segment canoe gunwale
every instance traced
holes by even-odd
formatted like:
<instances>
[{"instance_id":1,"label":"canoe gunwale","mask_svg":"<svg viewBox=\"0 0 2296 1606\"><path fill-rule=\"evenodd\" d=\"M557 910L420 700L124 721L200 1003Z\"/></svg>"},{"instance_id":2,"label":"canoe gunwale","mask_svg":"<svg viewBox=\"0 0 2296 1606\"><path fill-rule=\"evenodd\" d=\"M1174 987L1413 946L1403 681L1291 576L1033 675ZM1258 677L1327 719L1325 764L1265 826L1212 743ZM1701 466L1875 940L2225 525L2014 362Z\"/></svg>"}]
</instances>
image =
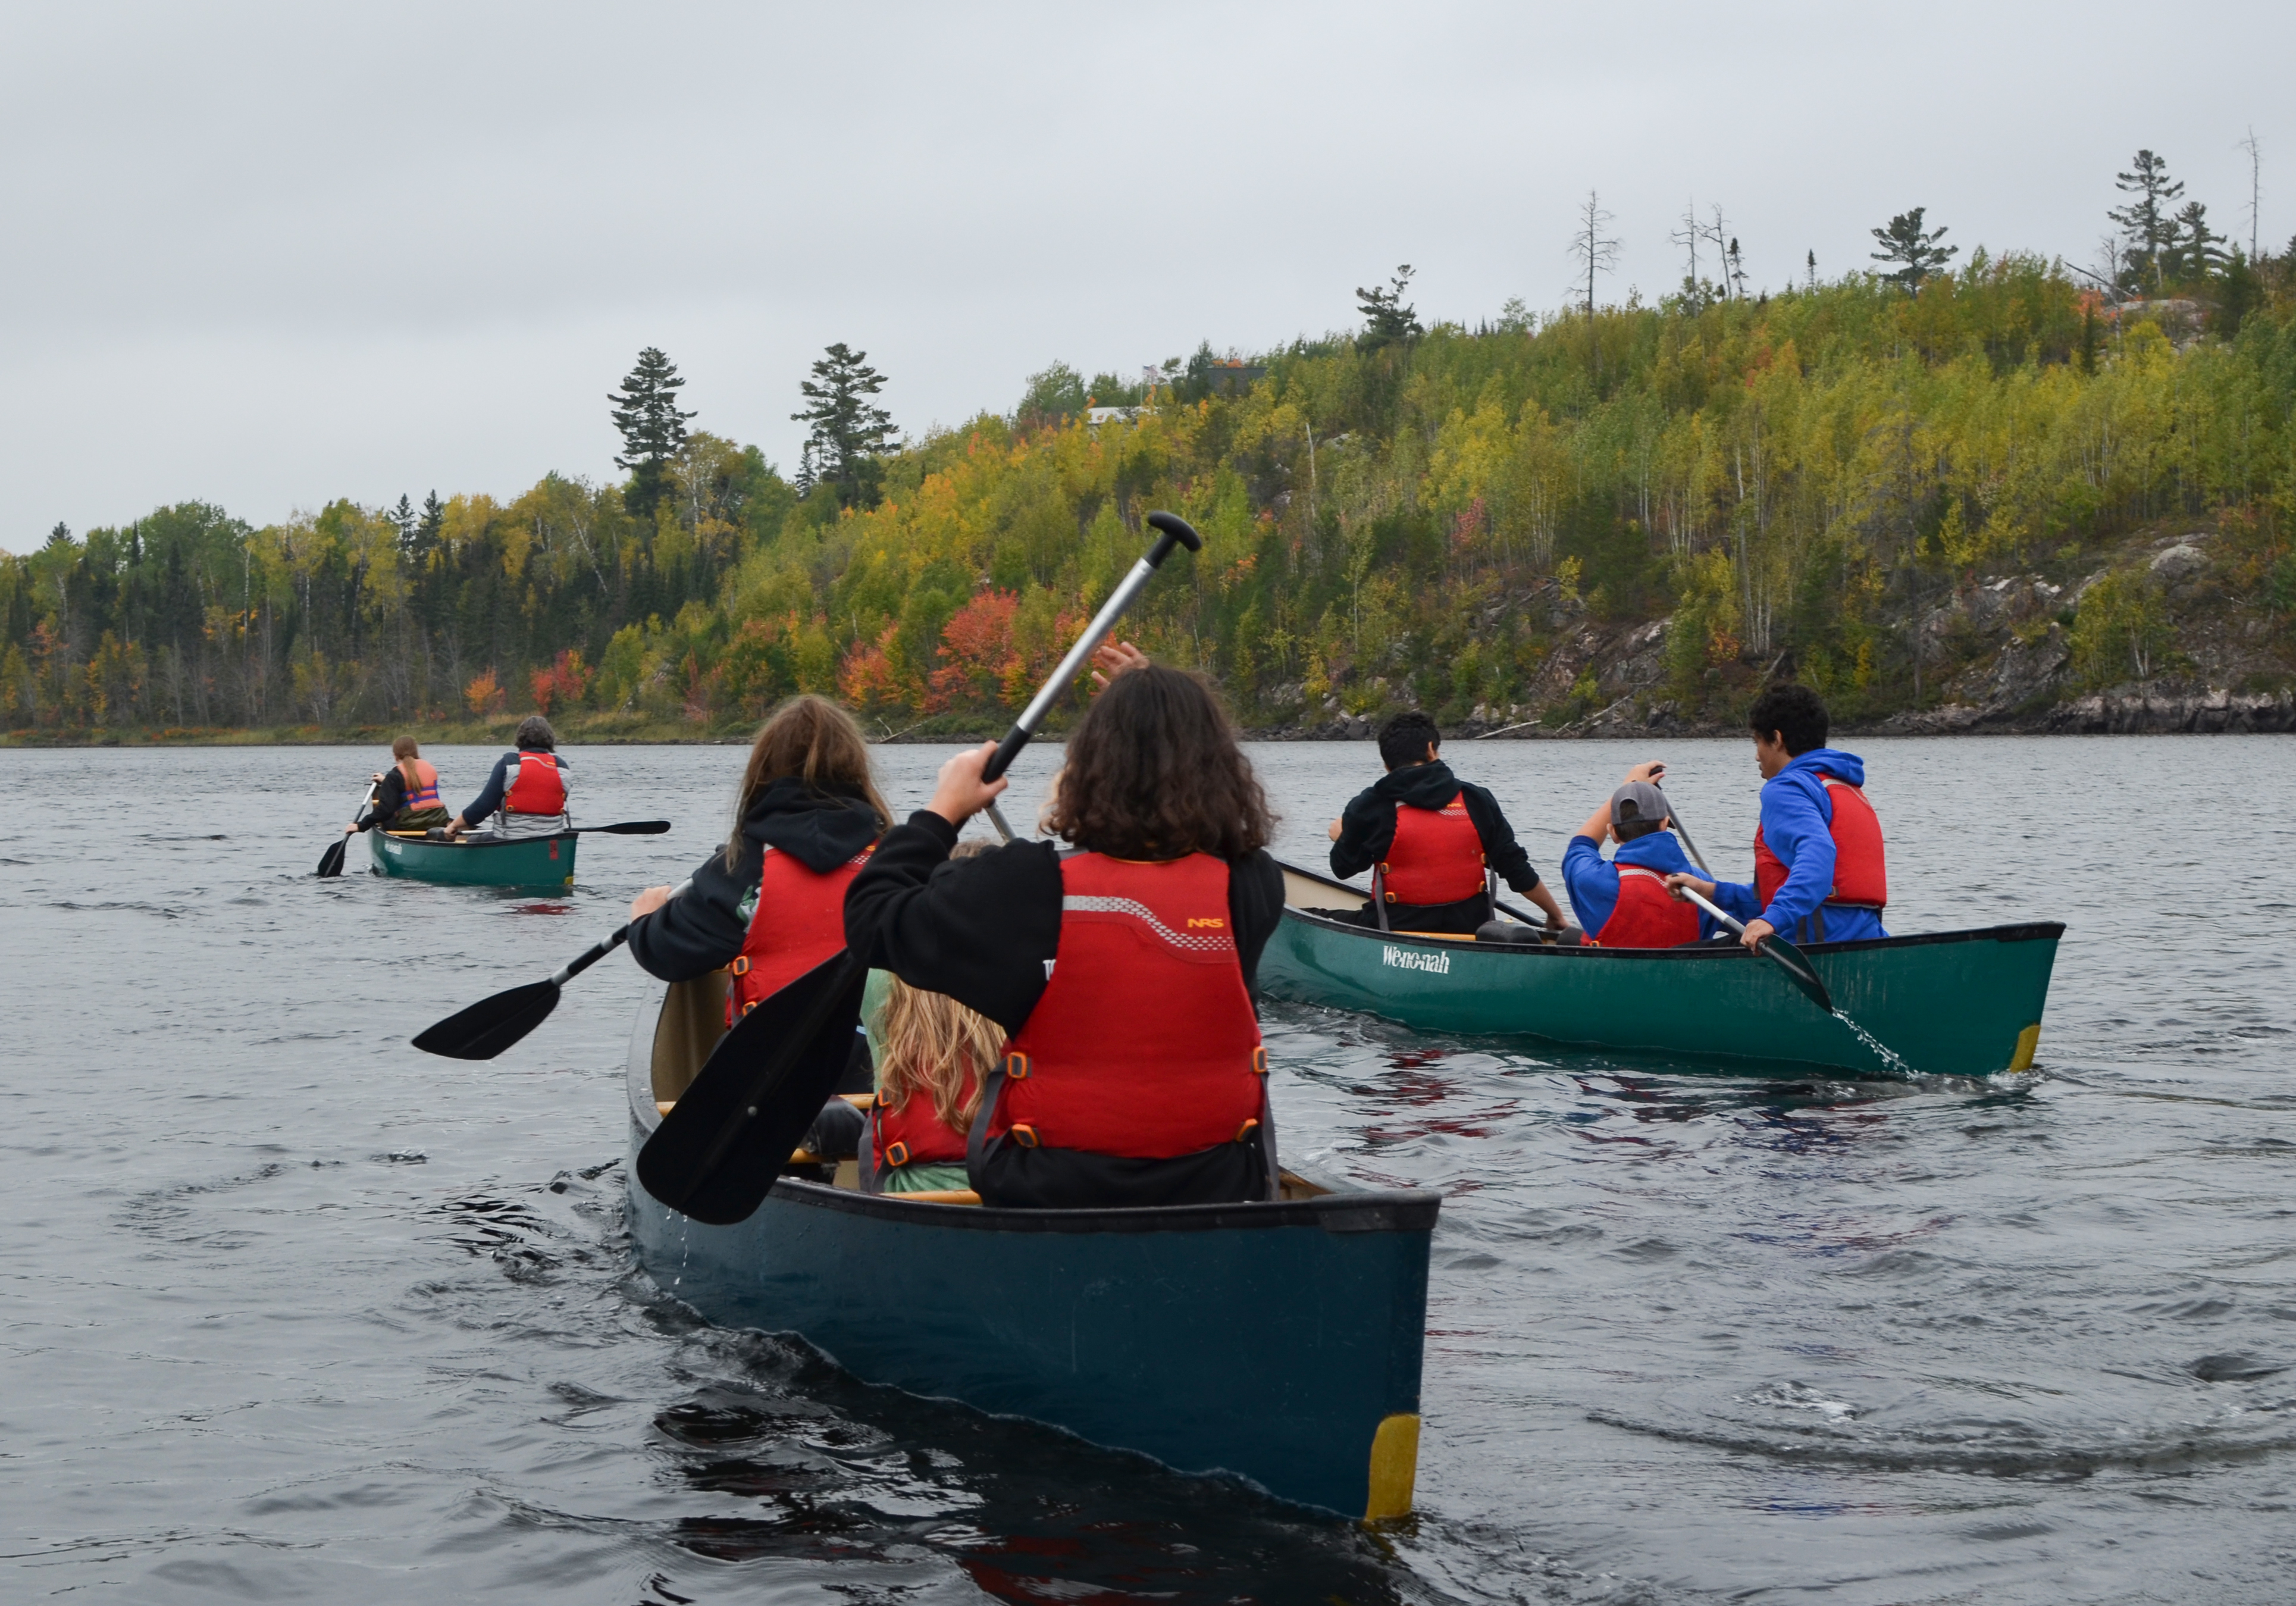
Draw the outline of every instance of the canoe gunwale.
<instances>
[{"instance_id":1,"label":"canoe gunwale","mask_svg":"<svg viewBox=\"0 0 2296 1606\"><path fill-rule=\"evenodd\" d=\"M429 838L426 833L385 832L381 834L396 840L442 850L477 850L531 846L535 844L575 840L580 833L577 829L523 837L471 840L461 838L447 840Z\"/></svg>"},{"instance_id":2,"label":"canoe gunwale","mask_svg":"<svg viewBox=\"0 0 2296 1606\"><path fill-rule=\"evenodd\" d=\"M1319 915L1287 903L1282 915L1322 931L1385 944L1409 943L1528 958L1653 961L1746 960L1757 957L1737 946L1701 942L1669 948L1568 947L1541 944L1480 943L1466 935L1386 932ZM1985 941L2010 943L2061 939L2067 927L2060 922L2030 922L1988 927L1847 941L1797 944L1804 954L1825 955L1904 949L1941 944ZM1360 898L1361 889L1280 861L1279 867L1286 873Z\"/></svg>"}]
</instances>

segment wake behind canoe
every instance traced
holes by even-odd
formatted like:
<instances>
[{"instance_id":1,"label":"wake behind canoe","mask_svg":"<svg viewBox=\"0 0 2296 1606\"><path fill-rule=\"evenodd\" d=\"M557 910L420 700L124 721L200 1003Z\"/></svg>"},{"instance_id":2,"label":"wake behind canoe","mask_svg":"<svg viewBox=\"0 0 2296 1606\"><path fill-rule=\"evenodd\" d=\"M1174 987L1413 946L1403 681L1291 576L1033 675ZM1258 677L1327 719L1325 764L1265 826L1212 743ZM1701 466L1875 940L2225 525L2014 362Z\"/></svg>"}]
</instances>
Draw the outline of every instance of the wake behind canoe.
<instances>
[{"instance_id":1,"label":"wake behind canoe","mask_svg":"<svg viewBox=\"0 0 2296 1606\"><path fill-rule=\"evenodd\" d=\"M1372 1013L1422 1030L1527 1037L1578 1047L1733 1061L1737 1069L1806 1076L1813 1068L1873 1076L1892 1069L1849 1025L1805 1001L1765 962L1734 946L1640 949L1479 944L1471 938L1382 933L1313 913L1363 906L1361 890L1285 865L1285 915L1259 961L1259 981L1270 996ZM2031 1067L2062 923L2036 923L1803 947L1841 1010L1923 1074L1980 1077Z\"/></svg>"}]
</instances>

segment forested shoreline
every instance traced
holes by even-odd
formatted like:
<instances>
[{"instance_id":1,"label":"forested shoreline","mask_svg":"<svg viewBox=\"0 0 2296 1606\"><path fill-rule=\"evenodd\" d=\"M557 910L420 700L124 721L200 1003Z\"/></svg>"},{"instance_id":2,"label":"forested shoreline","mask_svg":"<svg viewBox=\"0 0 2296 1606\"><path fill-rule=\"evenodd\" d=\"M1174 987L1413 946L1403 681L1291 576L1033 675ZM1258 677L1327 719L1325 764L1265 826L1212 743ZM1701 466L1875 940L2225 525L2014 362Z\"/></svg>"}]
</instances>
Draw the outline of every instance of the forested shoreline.
<instances>
[{"instance_id":1,"label":"forested shoreline","mask_svg":"<svg viewBox=\"0 0 2296 1606\"><path fill-rule=\"evenodd\" d=\"M1665 299L1419 329L1405 274L1364 299L1362 331L1090 381L1056 365L1014 409L897 447L860 354L834 347L808 389L818 447L786 478L755 448L683 423L667 358L619 395L630 479L604 485L554 474L511 500L473 492L370 508L347 501L260 529L195 502L0 561L0 722L17 742L474 730L536 707L591 739L725 735L799 689L843 697L883 736L997 729L1144 545L1144 514L1168 506L1205 535L1148 593L1130 630L1153 654L1217 676L1243 724L1264 733L1340 734L1406 704L1474 730L1726 725L1763 678L1795 675L1829 697L1845 724L1917 728L2014 655L2054 645L2055 668L2023 701L2205 686L2283 699L2296 684L2296 294L2286 256L2205 259L2179 283L2101 283L2039 257L1979 252L1960 266L1819 281L1765 296L1692 277ZM1977 604L2016 576L2025 602L1995 619ZM2152 561L2170 536L2206 569Z\"/></svg>"}]
</instances>

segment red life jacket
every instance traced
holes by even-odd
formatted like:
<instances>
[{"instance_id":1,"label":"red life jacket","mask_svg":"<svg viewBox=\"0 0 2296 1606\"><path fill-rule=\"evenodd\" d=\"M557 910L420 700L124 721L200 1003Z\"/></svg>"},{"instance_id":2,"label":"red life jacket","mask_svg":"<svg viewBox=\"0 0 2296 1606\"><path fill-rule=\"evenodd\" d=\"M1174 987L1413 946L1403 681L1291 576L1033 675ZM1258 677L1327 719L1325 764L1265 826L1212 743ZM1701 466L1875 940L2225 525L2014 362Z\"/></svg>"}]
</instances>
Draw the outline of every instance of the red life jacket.
<instances>
[{"instance_id":1,"label":"red life jacket","mask_svg":"<svg viewBox=\"0 0 2296 1606\"><path fill-rule=\"evenodd\" d=\"M1436 906L1464 900L1486 890L1486 856L1480 835L1465 808L1463 793L1456 793L1439 811L1398 803L1394 837L1381 868L1387 902Z\"/></svg>"},{"instance_id":2,"label":"red life jacket","mask_svg":"<svg viewBox=\"0 0 2296 1606\"><path fill-rule=\"evenodd\" d=\"M963 1163L966 1159L968 1137L939 1119L933 1099L922 1090L913 1089L898 1107L889 1107L881 1100L873 1110L868 1126L879 1176L905 1165L922 1163ZM958 1102L959 1109L974 1096L975 1077L967 1071Z\"/></svg>"},{"instance_id":3,"label":"red life jacket","mask_svg":"<svg viewBox=\"0 0 2296 1606\"><path fill-rule=\"evenodd\" d=\"M846 890L873 849L873 846L826 873L816 873L793 856L768 848L764 852L758 900L740 955L731 963L726 1023L845 947L843 907Z\"/></svg>"},{"instance_id":4,"label":"red life jacket","mask_svg":"<svg viewBox=\"0 0 2296 1606\"><path fill-rule=\"evenodd\" d=\"M1620 891L1611 914L1595 938L1597 946L1608 947L1669 947L1696 940L1698 934L1698 911L1685 900L1674 899L1666 889L1664 873L1640 865L1619 864Z\"/></svg>"},{"instance_id":5,"label":"red life jacket","mask_svg":"<svg viewBox=\"0 0 2296 1606\"><path fill-rule=\"evenodd\" d=\"M1263 1109L1266 1055L1231 929L1228 864L1203 852L1165 862L1126 861L1087 851L1061 860L1064 896L1057 953L1045 991L1008 1050L996 1108L981 1113L987 1137L1114 1156L1169 1159L1254 1137Z\"/></svg>"},{"instance_id":6,"label":"red life jacket","mask_svg":"<svg viewBox=\"0 0 2296 1606\"><path fill-rule=\"evenodd\" d=\"M443 807L440 800L438 772L432 765L418 758L400 761L399 767L405 785L404 810L410 811Z\"/></svg>"},{"instance_id":7,"label":"red life jacket","mask_svg":"<svg viewBox=\"0 0 2296 1606\"><path fill-rule=\"evenodd\" d=\"M554 752L521 751L519 767L511 779L502 806L504 813L536 815L560 815L566 812L567 788Z\"/></svg>"},{"instance_id":8,"label":"red life jacket","mask_svg":"<svg viewBox=\"0 0 2296 1606\"><path fill-rule=\"evenodd\" d=\"M1831 905L1882 909L1887 902L1886 866L1882 835L1877 815L1860 788L1821 772L1819 777L1832 807L1829 831L1837 849L1833 884L1824 902ZM1756 864L1755 888L1758 902L1766 909L1788 877L1789 868L1768 848L1759 824L1754 840Z\"/></svg>"}]
</instances>

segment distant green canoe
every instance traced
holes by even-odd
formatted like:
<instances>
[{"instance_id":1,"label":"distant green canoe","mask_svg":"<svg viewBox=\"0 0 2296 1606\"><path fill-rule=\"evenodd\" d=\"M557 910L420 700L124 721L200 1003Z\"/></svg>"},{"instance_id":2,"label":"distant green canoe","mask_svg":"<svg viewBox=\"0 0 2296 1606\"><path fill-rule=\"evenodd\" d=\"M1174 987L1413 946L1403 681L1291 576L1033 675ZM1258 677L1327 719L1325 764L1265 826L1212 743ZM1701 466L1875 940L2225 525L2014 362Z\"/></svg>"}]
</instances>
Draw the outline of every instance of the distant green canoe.
<instances>
[{"instance_id":1,"label":"distant green canoe","mask_svg":"<svg viewBox=\"0 0 2296 1606\"><path fill-rule=\"evenodd\" d=\"M1807 1075L1813 1068L1868 1076L1893 1069L1845 1021L1819 1011L1767 962L1733 945L1640 950L1479 943L1472 938L1382 933L1308 913L1364 906L1362 890L1285 865L1286 910L1258 966L1260 988L1271 996L1371 1013L1427 1031L1531 1037L1566 1045L1685 1059L1721 1059L1758 1074ZM1973 1077L2028 1069L2033 1062L2062 923L2036 923L1802 947L1841 1010L1920 1073Z\"/></svg>"},{"instance_id":2,"label":"distant green canoe","mask_svg":"<svg viewBox=\"0 0 2296 1606\"><path fill-rule=\"evenodd\" d=\"M419 835L390 833L378 830L368 832L375 873L440 884L561 890L572 886L578 835L570 831L548 836L489 840L439 841Z\"/></svg>"}]
</instances>

